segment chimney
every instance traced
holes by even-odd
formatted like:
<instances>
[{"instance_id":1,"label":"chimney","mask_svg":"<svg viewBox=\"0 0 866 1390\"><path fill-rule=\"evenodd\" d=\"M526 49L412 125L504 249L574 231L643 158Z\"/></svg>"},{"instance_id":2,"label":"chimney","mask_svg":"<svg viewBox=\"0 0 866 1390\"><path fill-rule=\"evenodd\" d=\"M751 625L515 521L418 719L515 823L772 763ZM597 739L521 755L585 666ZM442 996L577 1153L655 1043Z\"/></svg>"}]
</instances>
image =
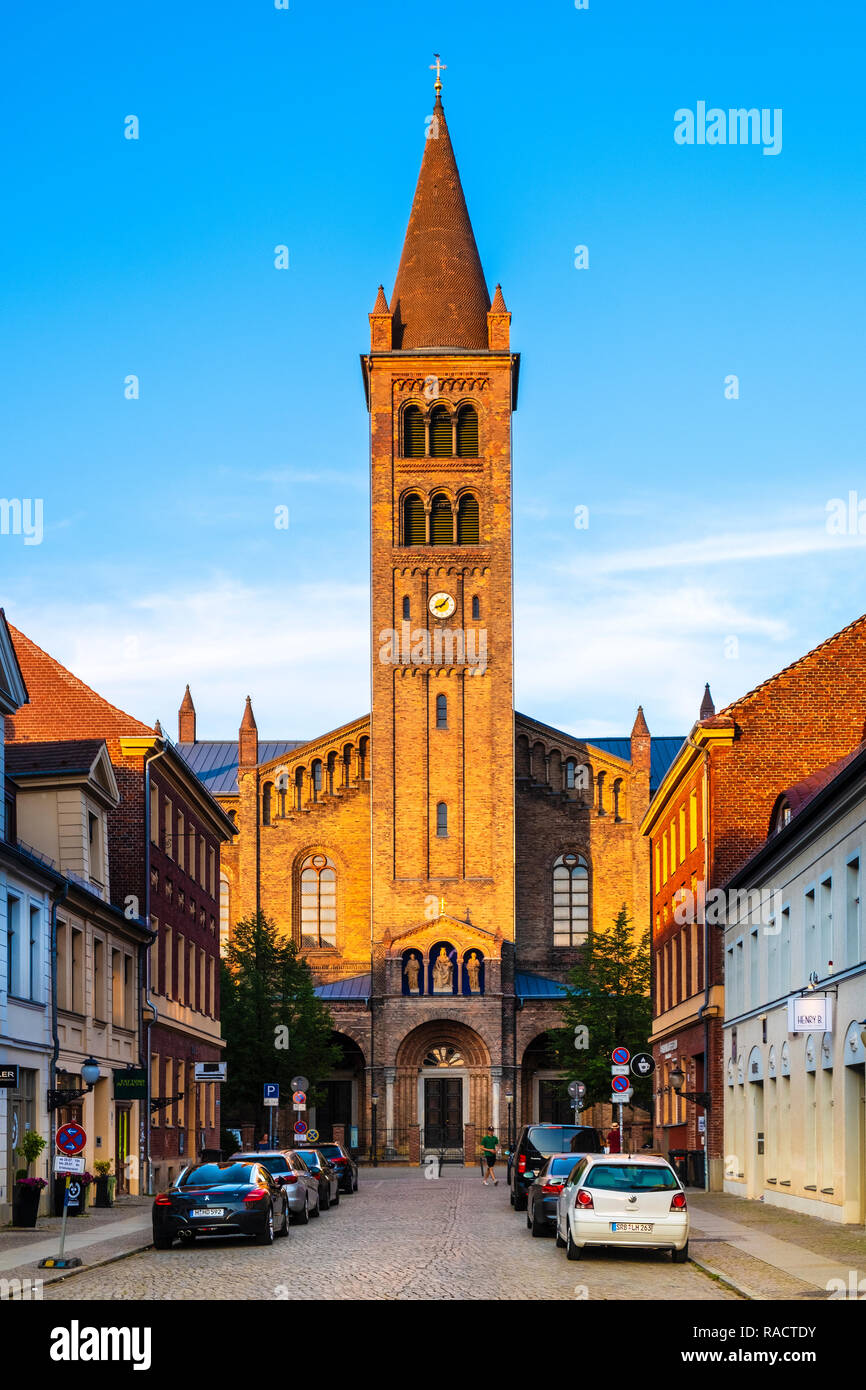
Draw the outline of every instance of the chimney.
<instances>
[{"instance_id":1,"label":"chimney","mask_svg":"<svg viewBox=\"0 0 866 1390\"><path fill-rule=\"evenodd\" d=\"M196 713L189 687L187 683L184 696L178 714L178 738L180 743L196 743Z\"/></svg>"},{"instance_id":2,"label":"chimney","mask_svg":"<svg viewBox=\"0 0 866 1390\"><path fill-rule=\"evenodd\" d=\"M247 695L245 708L239 731L239 767L255 767L258 762L258 741L257 728L251 705L251 697Z\"/></svg>"},{"instance_id":3,"label":"chimney","mask_svg":"<svg viewBox=\"0 0 866 1390\"><path fill-rule=\"evenodd\" d=\"M715 708L708 683L706 683L704 695L701 703L699 719L702 720L715 716Z\"/></svg>"}]
</instances>

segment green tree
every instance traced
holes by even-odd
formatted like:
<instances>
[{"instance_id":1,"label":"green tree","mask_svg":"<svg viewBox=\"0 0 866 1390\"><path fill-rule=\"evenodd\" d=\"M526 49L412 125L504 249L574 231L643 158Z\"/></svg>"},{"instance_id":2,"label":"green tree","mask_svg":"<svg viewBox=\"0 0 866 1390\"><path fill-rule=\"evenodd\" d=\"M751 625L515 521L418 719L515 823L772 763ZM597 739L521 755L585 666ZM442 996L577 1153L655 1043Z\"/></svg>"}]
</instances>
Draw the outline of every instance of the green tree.
<instances>
[{"instance_id":1,"label":"green tree","mask_svg":"<svg viewBox=\"0 0 866 1390\"><path fill-rule=\"evenodd\" d=\"M318 1083L337 1063L341 1051L332 1038L333 1018L315 993L312 973L293 942L279 937L274 923L261 911L237 923L221 967L221 1024L226 1044L227 1080L223 1087L222 1124L254 1118L258 1133L267 1128L267 1109L263 1103L263 1083L278 1082L282 1100L288 1097L292 1077L304 1074L309 1080L308 1104L316 1104Z\"/></svg>"},{"instance_id":2,"label":"green tree","mask_svg":"<svg viewBox=\"0 0 866 1390\"><path fill-rule=\"evenodd\" d=\"M611 1097L611 1052L616 1045L625 1045L633 1053L645 1049L651 1029L652 1011L650 995L650 932L636 941L630 928L630 920L624 902L610 930L592 932L567 980L567 995L562 1007L563 1027L550 1031L551 1046L560 1067L566 1072L566 1081L581 1080L586 1084L585 1106L605 1101ZM634 1087L633 1106L651 1109L652 1080L631 1078Z\"/></svg>"}]
</instances>

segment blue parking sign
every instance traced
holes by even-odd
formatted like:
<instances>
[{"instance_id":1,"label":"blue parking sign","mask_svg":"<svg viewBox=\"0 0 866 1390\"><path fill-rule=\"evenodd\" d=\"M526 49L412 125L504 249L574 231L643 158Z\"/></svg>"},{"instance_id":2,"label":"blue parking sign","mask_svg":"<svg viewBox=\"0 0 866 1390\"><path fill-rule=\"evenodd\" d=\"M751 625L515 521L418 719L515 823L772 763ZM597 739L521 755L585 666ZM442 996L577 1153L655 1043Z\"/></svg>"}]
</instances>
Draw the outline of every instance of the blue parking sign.
<instances>
[{"instance_id":1,"label":"blue parking sign","mask_svg":"<svg viewBox=\"0 0 866 1390\"><path fill-rule=\"evenodd\" d=\"M264 1083L264 1100L273 1099L279 1100L279 1092L280 1088L278 1083Z\"/></svg>"}]
</instances>

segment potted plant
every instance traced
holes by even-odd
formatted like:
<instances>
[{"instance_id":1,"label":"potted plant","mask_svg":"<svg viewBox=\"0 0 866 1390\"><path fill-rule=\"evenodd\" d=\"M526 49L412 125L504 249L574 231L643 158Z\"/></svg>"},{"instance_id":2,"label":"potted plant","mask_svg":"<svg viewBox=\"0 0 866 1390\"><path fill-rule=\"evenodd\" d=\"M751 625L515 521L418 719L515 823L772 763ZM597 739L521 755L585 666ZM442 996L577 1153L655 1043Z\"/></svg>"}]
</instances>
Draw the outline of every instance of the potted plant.
<instances>
[{"instance_id":1,"label":"potted plant","mask_svg":"<svg viewBox=\"0 0 866 1390\"><path fill-rule=\"evenodd\" d=\"M98 1160L94 1162L95 1176L95 1193L92 1205L96 1208L109 1208L113 1206L113 1198L116 1179L110 1174L111 1162L107 1160Z\"/></svg>"},{"instance_id":2,"label":"potted plant","mask_svg":"<svg viewBox=\"0 0 866 1390\"><path fill-rule=\"evenodd\" d=\"M46 1180L30 1175L31 1165L37 1161L46 1145L47 1140L34 1131L26 1131L22 1143L16 1150L25 1160L27 1168L18 1170L14 1184L13 1201L13 1226L35 1228L42 1191L47 1185Z\"/></svg>"}]
</instances>

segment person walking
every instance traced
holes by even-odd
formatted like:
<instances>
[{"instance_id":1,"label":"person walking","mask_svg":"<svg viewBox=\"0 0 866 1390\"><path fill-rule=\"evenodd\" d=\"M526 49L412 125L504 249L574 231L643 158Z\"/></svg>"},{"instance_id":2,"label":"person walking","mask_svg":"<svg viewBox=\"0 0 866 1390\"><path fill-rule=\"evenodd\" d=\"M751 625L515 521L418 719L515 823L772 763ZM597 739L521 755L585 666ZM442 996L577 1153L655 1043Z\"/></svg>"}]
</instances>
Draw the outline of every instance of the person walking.
<instances>
[{"instance_id":1,"label":"person walking","mask_svg":"<svg viewBox=\"0 0 866 1390\"><path fill-rule=\"evenodd\" d=\"M492 1178L493 1185L498 1185L498 1180L495 1175L494 1166L499 1148L499 1142L492 1125L487 1127L486 1134L481 1138L482 1158L482 1174L484 1186L488 1184Z\"/></svg>"},{"instance_id":2,"label":"person walking","mask_svg":"<svg viewBox=\"0 0 866 1390\"><path fill-rule=\"evenodd\" d=\"M607 1136L608 1153L612 1154L617 1154L621 1153L621 1134L618 1122L614 1122Z\"/></svg>"}]
</instances>

